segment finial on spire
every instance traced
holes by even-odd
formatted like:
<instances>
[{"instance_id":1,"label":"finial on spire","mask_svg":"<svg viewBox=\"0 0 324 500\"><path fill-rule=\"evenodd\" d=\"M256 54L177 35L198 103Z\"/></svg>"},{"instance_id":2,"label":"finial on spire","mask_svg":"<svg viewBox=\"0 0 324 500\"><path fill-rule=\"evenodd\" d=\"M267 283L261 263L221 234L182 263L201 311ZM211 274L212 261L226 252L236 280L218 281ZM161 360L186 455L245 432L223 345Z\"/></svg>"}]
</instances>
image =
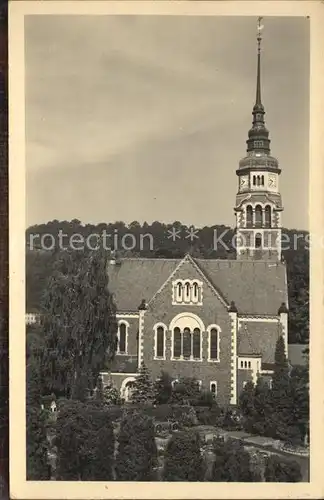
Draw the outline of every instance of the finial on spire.
<instances>
[{"instance_id":1,"label":"finial on spire","mask_svg":"<svg viewBox=\"0 0 324 500\"><path fill-rule=\"evenodd\" d=\"M261 31L262 31L264 27L261 23L263 17L258 17L257 33L258 49L258 53L262 52L261 51L261 42L262 38Z\"/></svg>"}]
</instances>

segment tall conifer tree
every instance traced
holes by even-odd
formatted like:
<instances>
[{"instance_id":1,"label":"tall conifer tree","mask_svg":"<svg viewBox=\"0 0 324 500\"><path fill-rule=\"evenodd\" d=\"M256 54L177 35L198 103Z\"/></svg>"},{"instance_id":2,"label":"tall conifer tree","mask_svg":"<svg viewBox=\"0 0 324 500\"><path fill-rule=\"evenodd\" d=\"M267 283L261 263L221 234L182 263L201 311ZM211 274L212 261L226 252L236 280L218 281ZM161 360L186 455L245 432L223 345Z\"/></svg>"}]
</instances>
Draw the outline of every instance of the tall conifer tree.
<instances>
[{"instance_id":1,"label":"tall conifer tree","mask_svg":"<svg viewBox=\"0 0 324 500\"><path fill-rule=\"evenodd\" d=\"M132 394L132 402L138 404L152 403L154 399L154 389L152 381L150 377L149 371L144 362L140 366L139 374L134 383Z\"/></svg>"},{"instance_id":2,"label":"tall conifer tree","mask_svg":"<svg viewBox=\"0 0 324 500\"><path fill-rule=\"evenodd\" d=\"M86 250L73 251L69 250L58 252L53 274L48 283L48 287L42 305L42 322L45 344L43 360L43 371L48 391L63 395L68 398L83 399L87 391L95 388L100 370L104 367L106 362L113 359L116 348L117 336L116 309L108 288L107 261L107 254L101 249L90 252Z\"/></svg>"}]
</instances>

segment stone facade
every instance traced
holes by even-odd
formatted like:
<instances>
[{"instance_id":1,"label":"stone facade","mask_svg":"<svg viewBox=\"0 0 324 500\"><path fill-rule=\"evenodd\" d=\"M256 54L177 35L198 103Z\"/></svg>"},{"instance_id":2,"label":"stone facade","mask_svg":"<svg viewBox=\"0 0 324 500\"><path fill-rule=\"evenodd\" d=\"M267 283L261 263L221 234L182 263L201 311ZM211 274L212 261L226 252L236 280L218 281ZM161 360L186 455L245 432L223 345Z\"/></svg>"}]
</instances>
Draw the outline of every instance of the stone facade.
<instances>
[{"instance_id":1,"label":"stone facade","mask_svg":"<svg viewBox=\"0 0 324 500\"><path fill-rule=\"evenodd\" d=\"M104 384L113 383L121 392L122 397L129 397L127 389L137 377L140 365L143 361L149 370L153 380L157 379L164 370L175 380L184 377L193 377L200 381L203 389L210 390L212 382L217 384L217 401L222 405L236 404L245 382L251 380L255 382L257 374L263 368L262 363L266 363L267 370L272 369L276 342L286 324L287 309L283 307L283 297L287 297L284 275L278 280L278 294L271 285L272 294L267 301L259 303L254 302L256 308L254 314L248 314L241 309L246 307L243 299L236 304L222 289L221 284L211 280L202 269L202 263L187 255L183 260L173 261L173 266L168 268L170 274L159 284L157 280L158 266L164 266L163 259L157 259L155 263L150 259L121 259L118 265L109 265L110 286L115 296L123 298L123 291L119 289L121 282L125 289L130 291L132 280L138 284L147 264L147 273L145 281L146 295L144 301L138 294L134 294L133 311L118 310L117 318L119 325L125 324L126 340L121 342L126 346L124 354L117 353L110 372L103 372ZM174 329L178 324L183 332L186 326L193 332L197 327L200 333L200 357L186 360L183 354L179 359L174 357ZM191 283L191 291L194 283L200 283L200 299L196 304L189 300L188 304L175 302L175 287L177 283L187 283ZM213 326L218 329L218 353L217 360L210 360L210 330ZM157 329L159 325L163 331L164 346L158 358L157 354ZM237 264L244 268L244 262L231 261L227 262L229 272L236 271ZM241 369L240 360L247 361L252 368ZM277 314L273 314L272 299L277 305ZM131 306L131 298L128 293L126 305ZM265 304L264 311L256 310ZM269 278L273 271L271 267L269 273ZM216 271L218 265L214 260ZM154 269L153 276L149 270ZM125 305L120 298L121 306Z\"/></svg>"}]
</instances>

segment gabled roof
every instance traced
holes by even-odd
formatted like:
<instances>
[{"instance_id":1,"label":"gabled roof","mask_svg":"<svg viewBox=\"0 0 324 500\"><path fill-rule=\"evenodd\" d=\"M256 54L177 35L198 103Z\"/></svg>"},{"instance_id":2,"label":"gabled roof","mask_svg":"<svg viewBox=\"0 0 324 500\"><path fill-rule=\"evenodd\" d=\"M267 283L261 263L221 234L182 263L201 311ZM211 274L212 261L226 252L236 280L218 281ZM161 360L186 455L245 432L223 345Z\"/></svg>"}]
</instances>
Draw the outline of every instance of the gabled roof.
<instances>
[{"instance_id":1,"label":"gabled roof","mask_svg":"<svg viewBox=\"0 0 324 500\"><path fill-rule=\"evenodd\" d=\"M238 335L238 355L249 355L262 354L262 363L266 363L270 364L274 363L275 347L281 331L279 322L263 322L260 318L260 321L247 321L242 323Z\"/></svg>"},{"instance_id":2,"label":"gabled roof","mask_svg":"<svg viewBox=\"0 0 324 500\"><path fill-rule=\"evenodd\" d=\"M124 258L126 259L120 259L118 263L108 265L109 287L114 296L118 311L137 311L142 299L145 299L147 303L162 286L176 268L180 262L180 259Z\"/></svg>"},{"instance_id":3,"label":"gabled roof","mask_svg":"<svg viewBox=\"0 0 324 500\"><path fill-rule=\"evenodd\" d=\"M240 327L240 329L238 333L238 355L246 355L248 356L261 355L261 353L260 349L256 344L253 339L253 337L248 330L248 329L245 323L244 325Z\"/></svg>"},{"instance_id":4,"label":"gabled roof","mask_svg":"<svg viewBox=\"0 0 324 500\"><path fill-rule=\"evenodd\" d=\"M197 259L197 261L211 281L216 284L221 291L224 297L229 301L234 301L239 313L240 314L263 315L277 315L280 306L282 302L288 303L288 293L286 279L286 268L284 263L276 262L227 260Z\"/></svg>"},{"instance_id":5,"label":"gabled roof","mask_svg":"<svg viewBox=\"0 0 324 500\"><path fill-rule=\"evenodd\" d=\"M211 283L207 276L199 266L196 259L195 261L188 253L183 259L179 261L179 263L171 274L162 286L153 296L150 301L151 302L159 292L161 292L164 288L177 272L183 264L188 263L193 267L204 280L213 291L220 301L228 308L229 304L223 296L220 290L217 289L213 283Z\"/></svg>"},{"instance_id":6,"label":"gabled roof","mask_svg":"<svg viewBox=\"0 0 324 500\"><path fill-rule=\"evenodd\" d=\"M248 261L201 259L192 259L198 266L207 279L228 303L234 301L238 310L239 314L262 315L277 315L282 302L288 303L285 265L280 262ZM165 283L183 259L135 258L121 259L119 264L108 264L109 288L114 295L118 311L136 311L143 297L148 302Z\"/></svg>"}]
</instances>

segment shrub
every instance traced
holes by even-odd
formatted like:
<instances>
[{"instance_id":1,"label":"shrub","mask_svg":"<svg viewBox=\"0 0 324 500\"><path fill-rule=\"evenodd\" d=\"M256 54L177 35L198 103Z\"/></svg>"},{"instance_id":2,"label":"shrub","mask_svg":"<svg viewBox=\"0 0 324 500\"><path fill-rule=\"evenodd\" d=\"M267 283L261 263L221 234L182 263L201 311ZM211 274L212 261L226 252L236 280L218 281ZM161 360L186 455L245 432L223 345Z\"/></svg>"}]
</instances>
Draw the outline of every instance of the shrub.
<instances>
[{"instance_id":1,"label":"shrub","mask_svg":"<svg viewBox=\"0 0 324 500\"><path fill-rule=\"evenodd\" d=\"M299 464L294 460L290 460L284 459L275 455L271 455L267 460L264 474L266 482L301 482L302 478L301 470Z\"/></svg>"},{"instance_id":2,"label":"shrub","mask_svg":"<svg viewBox=\"0 0 324 500\"><path fill-rule=\"evenodd\" d=\"M155 441L155 435L153 422L151 418L136 411L130 411L125 413L121 425L120 432L118 438L118 450L115 469L116 473L116 479L120 481L149 481L154 479L154 469L157 463L157 449Z\"/></svg>"},{"instance_id":3,"label":"shrub","mask_svg":"<svg viewBox=\"0 0 324 500\"><path fill-rule=\"evenodd\" d=\"M154 385L155 399L155 403L159 405L168 403L171 399L172 393L172 377L166 372L162 371L160 376L156 381Z\"/></svg>"},{"instance_id":4,"label":"shrub","mask_svg":"<svg viewBox=\"0 0 324 500\"><path fill-rule=\"evenodd\" d=\"M56 425L56 438L55 443L57 447L58 455L58 473L59 479L68 480L87 480L108 481L112 479L112 471L114 452L114 436L112 423L108 412L101 406L93 402L87 403L83 403L76 401L65 402L60 409Z\"/></svg>"},{"instance_id":5,"label":"shrub","mask_svg":"<svg viewBox=\"0 0 324 500\"><path fill-rule=\"evenodd\" d=\"M205 407L196 407L196 413L199 423L206 425L221 426L222 422L223 422L223 418L221 410L217 405L216 402L211 408Z\"/></svg>"},{"instance_id":6,"label":"shrub","mask_svg":"<svg viewBox=\"0 0 324 500\"><path fill-rule=\"evenodd\" d=\"M27 480L46 480L50 479L49 474L49 470L47 462L47 455L48 447L46 431L46 414L38 408L31 407L27 407L27 420L26 424L27 430Z\"/></svg>"},{"instance_id":7,"label":"shrub","mask_svg":"<svg viewBox=\"0 0 324 500\"><path fill-rule=\"evenodd\" d=\"M222 482L252 482L256 480L253 474L250 463L250 456L241 443L237 441L225 441L220 438L214 440L214 448L215 460L213 465L211 481Z\"/></svg>"},{"instance_id":8,"label":"shrub","mask_svg":"<svg viewBox=\"0 0 324 500\"><path fill-rule=\"evenodd\" d=\"M199 385L198 381L194 378L187 377L179 378L179 381L174 385L172 395L172 402L180 404L188 404L195 405L200 398L201 398L201 394Z\"/></svg>"},{"instance_id":9,"label":"shrub","mask_svg":"<svg viewBox=\"0 0 324 500\"><path fill-rule=\"evenodd\" d=\"M165 454L165 460L163 474L163 481L204 481L205 472L204 461L201 454L201 441L198 433L190 431L175 433L168 443Z\"/></svg>"}]
</instances>

